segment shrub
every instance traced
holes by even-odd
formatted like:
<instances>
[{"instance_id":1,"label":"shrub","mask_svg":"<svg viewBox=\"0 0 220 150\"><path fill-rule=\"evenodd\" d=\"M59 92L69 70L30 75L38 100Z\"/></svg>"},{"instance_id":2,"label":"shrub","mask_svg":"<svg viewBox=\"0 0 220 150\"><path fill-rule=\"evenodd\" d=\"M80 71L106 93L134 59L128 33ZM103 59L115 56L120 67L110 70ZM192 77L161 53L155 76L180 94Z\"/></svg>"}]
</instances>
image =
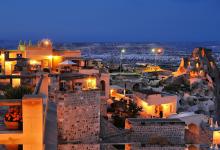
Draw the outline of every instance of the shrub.
<instances>
[{"instance_id":1,"label":"shrub","mask_svg":"<svg viewBox=\"0 0 220 150\"><path fill-rule=\"evenodd\" d=\"M26 86L20 86L16 87L11 87L7 88L4 92L5 98L10 99L20 99L26 94L31 94L33 92L32 89Z\"/></svg>"},{"instance_id":2,"label":"shrub","mask_svg":"<svg viewBox=\"0 0 220 150\"><path fill-rule=\"evenodd\" d=\"M45 72L50 73L50 69L48 68L43 68L43 72Z\"/></svg>"}]
</instances>

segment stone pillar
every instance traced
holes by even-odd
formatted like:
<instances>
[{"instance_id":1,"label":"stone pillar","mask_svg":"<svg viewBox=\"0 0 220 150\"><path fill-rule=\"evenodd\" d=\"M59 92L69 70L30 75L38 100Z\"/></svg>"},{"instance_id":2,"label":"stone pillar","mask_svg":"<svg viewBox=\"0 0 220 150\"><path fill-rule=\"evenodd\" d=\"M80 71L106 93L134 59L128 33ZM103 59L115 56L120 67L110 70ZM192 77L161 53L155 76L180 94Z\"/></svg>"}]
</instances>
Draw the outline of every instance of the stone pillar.
<instances>
[{"instance_id":1,"label":"stone pillar","mask_svg":"<svg viewBox=\"0 0 220 150\"><path fill-rule=\"evenodd\" d=\"M23 148L25 150L38 150L43 149L43 100L41 96L27 95L29 96L25 96L22 100L22 104L23 122L23 139L24 143Z\"/></svg>"},{"instance_id":2,"label":"stone pillar","mask_svg":"<svg viewBox=\"0 0 220 150\"><path fill-rule=\"evenodd\" d=\"M43 122L43 101L41 96L33 95L28 95L23 97L22 102L23 125L23 131L8 132L8 134L6 130L4 133L0 133L0 144L7 144L11 145L22 144L23 146L23 150L43 150L43 127L44 129Z\"/></svg>"}]
</instances>

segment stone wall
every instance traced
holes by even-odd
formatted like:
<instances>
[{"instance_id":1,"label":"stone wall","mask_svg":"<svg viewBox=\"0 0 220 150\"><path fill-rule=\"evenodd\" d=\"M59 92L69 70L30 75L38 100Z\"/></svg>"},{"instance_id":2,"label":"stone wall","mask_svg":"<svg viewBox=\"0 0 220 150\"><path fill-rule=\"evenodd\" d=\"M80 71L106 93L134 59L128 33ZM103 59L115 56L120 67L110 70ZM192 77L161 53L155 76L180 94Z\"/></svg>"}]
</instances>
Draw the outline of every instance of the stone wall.
<instances>
[{"instance_id":1,"label":"stone wall","mask_svg":"<svg viewBox=\"0 0 220 150\"><path fill-rule=\"evenodd\" d=\"M100 112L101 116L107 116L107 99L103 98L101 98L100 103Z\"/></svg>"},{"instance_id":2,"label":"stone wall","mask_svg":"<svg viewBox=\"0 0 220 150\"><path fill-rule=\"evenodd\" d=\"M125 146L125 150L184 150L187 148L184 146L180 146L182 145L178 146L164 146L152 145L136 144L126 144Z\"/></svg>"},{"instance_id":3,"label":"stone wall","mask_svg":"<svg viewBox=\"0 0 220 150\"><path fill-rule=\"evenodd\" d=\"M59 144L58 146L58 150L99 150L100 149L100 145L98 144Z\"/></svg>"},{"instance_id":4,"label":"stone wall","mask_svg":"<svg viewBox=\"0 0 220 150\"><path fill-rule=\"evenodd\" d=\"M99 141L100 127L100 92L96 90L90 90L88 91L82 91L75 93L64 93L66 94L58 93L56 95L57 108L58 130L58 137L59 141L63 142L67 142L90 143L96 143Z\"/></svg>"},{"instance_id":5,"label":"stone wall","mask_svg":"<svg viewBox=\"0 0 220 150\"><path fill-rule=\"evenodd\" d=\"M173 119L129 119L127 120L126 121L126 126L129 127L130 131L131 131L130 136L130 141L135 142L145 143L156 144L160 144L161 142L167 144L184 144L185 128L185 123L179 120Z\"/></svg>"}]
</instances>

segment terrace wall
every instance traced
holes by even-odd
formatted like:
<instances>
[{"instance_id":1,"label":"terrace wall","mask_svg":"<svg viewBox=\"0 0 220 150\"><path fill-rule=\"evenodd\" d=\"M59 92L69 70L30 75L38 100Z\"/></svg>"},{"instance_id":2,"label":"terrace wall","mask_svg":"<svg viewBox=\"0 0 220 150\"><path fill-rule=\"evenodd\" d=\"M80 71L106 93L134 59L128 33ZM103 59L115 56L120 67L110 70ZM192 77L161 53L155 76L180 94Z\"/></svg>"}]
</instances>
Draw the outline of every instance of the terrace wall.
<instances>
[{"instance_id":1,"label":"terrace wall","mask_svg":"<svg viewBox=\"0 0 220 150\"><path fill-rule=\"evenodd\" d=\"M167 144L183 144L185 143L184 139L185 135L185 123L183 122L177 122L169 121L167 118L166 121L162 121L159 119L158 118L159 121L157 121L153 119L144 119L147 121L145 122L138 119L136 121L128 122L130 121L126 120L126 127L128 130L129 128L131 132L130 135L130 141L135 142L147 143L154 144L154 142L164 142ZM163 140L165 141L160 141Z\"/></svg>"},{"instance_id":2,"label":"terrace wall","mask_svg":"<svg viewBox=\"0 0 220 150\"><path fill-rule=\"evenodd\" d=\"M100 145L98 144L59 144L58 146L58 150L99 150L100 149Z\"/></svg>"},{"instance_id":3,"label":"terrace wall","mask_svg":"<svg viewBox=\"0 0 220 150\"><path fill-rule=\"evenodd\" d=\"M88 91L82 91L74 93L56 93L57 110L58 128L58 136L61 142L70 142L91 143L96 143L99 141L100 127L100 92L97 90L90 90Z\"/></svg>"}]
</instances>

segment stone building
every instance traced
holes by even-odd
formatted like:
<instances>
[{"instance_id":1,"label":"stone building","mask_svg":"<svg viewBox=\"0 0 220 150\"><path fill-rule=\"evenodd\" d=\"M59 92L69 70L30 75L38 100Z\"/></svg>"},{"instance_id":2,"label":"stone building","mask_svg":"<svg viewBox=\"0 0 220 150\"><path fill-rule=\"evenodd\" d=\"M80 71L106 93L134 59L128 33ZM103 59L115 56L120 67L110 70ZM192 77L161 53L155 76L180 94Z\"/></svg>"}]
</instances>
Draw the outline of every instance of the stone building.
<instances>
[{"instance_id":1,"label":"stone building","mask_svg":"<svg viewBox=\"0 0 220 150\"><path fill-rule=\"evenodd\" d=\"M61 143L98 143L99 139L100 125L100 91L96 85L96 78L88 75L82 74L60 74L57 78L54 85L50 89L50 100L57 104L57 112L58 134L58 141Z\"/></svg>"},{"instance_id":2,"label":"stone building","mask_svg":"<svg viewBox=\"0 0 220 150\"><path fill-rule=\"evenodd\" d=\"M1 55L0 60L0 72L1 74L10 75L18 72L19 71L23 71L26 67L28 71L34 71L46 68L50 70L54 70L54 71L58 68L59 64L60 63L64 60L68 58L80 58L81 54L80 50L66 50L68 49L62 50L56 50L54 49L52 41L48 39L43 39L36 44L32 44L30 41L28 44L24 42L20 42L17 49L15 50L5 50L7 49L0 50Z\"/></svg>"},{"instance_id":3,"label":"stone building","mask_svg":"<svg viewBox=\"0 0 220 150\"><path fill-rule=\"evenodd\" d=\"M130 132L130 141L132 142L136 142L146 144L157 145L155 144L162 145L167 145L184 144L185 128L185 123L182 121L178 119L144 119L134 118L130 118L126 120L125 125L125 129L128 129Z\"/></svg>"},{"instance_id":4,"label":"stone building","mask_svg":"<svg viewBox=\"0 0 220 150\"><path fill-rule=\"evenodd\" d=\"M137 92L134 92L134 100L136 101L137 105L142 107L142 112L140 112L140 116L143 118L150 118L154 117L161 118L166 118L173 114L176 114L177 104L177 96L175 95L171 95L153 94L148 94L145 90L141 90Z\"/></svg>"},{"instance_id":5,"label":"stone building","mask_svg":"<svg viewBox=\"0 0 220 150\"><path fill-rule=\"evenodd\" d=\"M64 145L60 144L58 147L58 150L99 150L100 148L100 144L62 144Z\"/></svg>"},{"instance_id":6,"label":"stone building","mask_svg":"<svg viewBox=\"0 0 220 150\"><path fill-rule=\"evenodd\" d=\"M100 95L98 91L94 90L89 90L91 91L84 91L77 93L69 93L65 95L63 95L59 93L57 98L59 99L57 106L58 129L58 136L59 142L63 142L66 143L70 142L83 143L96 143L99 141L100 123L100 111L99 107L100 103Z\"/></svg>"},{"instance_id":7,"label":"stone building","mask_svg":"<svg viewBox=\"0 0 220 150\"><path fill-rule=\"evenodd\" d=\"M155 145L151 146L153 145L138 144L126 144L125 146L125 150L186 150L186 147L183 145L169 146L170 145L165 146Z\"/></svg>"}]
</instances>

